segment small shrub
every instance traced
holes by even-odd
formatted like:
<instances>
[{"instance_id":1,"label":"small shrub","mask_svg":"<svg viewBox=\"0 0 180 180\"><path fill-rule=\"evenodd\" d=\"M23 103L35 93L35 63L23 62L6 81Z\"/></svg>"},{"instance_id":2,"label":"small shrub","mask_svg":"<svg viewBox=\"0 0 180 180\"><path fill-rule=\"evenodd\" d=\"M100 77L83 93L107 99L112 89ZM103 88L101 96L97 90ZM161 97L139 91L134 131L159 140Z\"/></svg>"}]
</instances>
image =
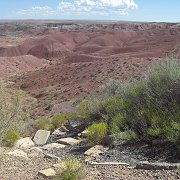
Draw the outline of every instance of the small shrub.
<instances>
[{"instance_id":1,"label":"small shrub","mask_svg":"<svg viewBox=\"0 0 180 180\"><path fill-rule=\"evenodd\" d=\"M36 121L36 125L38 129L49 130L53 130L53 125L51 124L51 120L45 117L37 120Z\"/></svg>"},{"instance_id":2,"label":"small shrub","mask_svg":"<svg viewBox=\"0 0 180 180\"><path fill-rule=\"evenodd\" d=\"M60 126L64 125L64 124L67 120L68 119L68 115L64 114L58 114L54 115L54 116L51 121L52 124L54 129Z\"/></svg>"},{"instance_id":3,"label":"small shrub","mask_svg":"<svg viewBox=\"0 0 180 180\"><path fill-rule=\"evenodd\" d=\"M98 121L102 116L104 107L103 109L103 103L102 99L96 98L97 97L93 98L92 98L88 100L85 100L81 102L80 103L77 108L76 112L77 116L84 119L84 123L87 125L93 122Z\"/></svg>"},{"instance_id":4,"label":"small shrub","mask_svg":"<svg viewBox=\"0 0 180 180\"><path fill-rule=\"evenodd\" d=\"M5 145L7 147L12 147L14 144L19 138L20 137L18 132L14 129L8 129L5 134L4 138L3 139L3 145Z\"/></svg>"},{"instance_id":5,"label":"small shrub","mask_svg":"<svg viewBox=\"0 0 180 180\"><path fill-rule=\"evenodd\" d=\"M108 128L107 123L101 122L99 123L95 123L88 127L87 130L87 138L90 143L95 144L100 144L104 143L104 141L108 131Z\"/></svg>"},{"instance_id":6,"label":"small shrub","mask_svg":"<svg viewBox=\"0 0 180 180\"><path fill-rule=\"evenodd\" d=\"M19 134L23 135L26 127L28 126L29 116L29 103L27 103L28 98L27 97L24 92L20 90L16 90L12 88L9 88L7 84L6 83L1 81L0 84L0 146L5 143L9 146L11 146L16 139L17 135ZM12 138L9 142L7 137L8 137Z\"/></svg>"},{"instance_id":7,"label":"small shrub","mask_svg":"<svg viewBox=\"0 0 180 180\"><path fill-rule=\"evenodd\" d=\"M62 163L66 170L62 173L58 174L54 179L55 180L80 180L84 178L86 174L86 169L85 165L81 163L78 159L74 158L69 158L67 159L63 162Z\"/></svg>"}]
</instances>

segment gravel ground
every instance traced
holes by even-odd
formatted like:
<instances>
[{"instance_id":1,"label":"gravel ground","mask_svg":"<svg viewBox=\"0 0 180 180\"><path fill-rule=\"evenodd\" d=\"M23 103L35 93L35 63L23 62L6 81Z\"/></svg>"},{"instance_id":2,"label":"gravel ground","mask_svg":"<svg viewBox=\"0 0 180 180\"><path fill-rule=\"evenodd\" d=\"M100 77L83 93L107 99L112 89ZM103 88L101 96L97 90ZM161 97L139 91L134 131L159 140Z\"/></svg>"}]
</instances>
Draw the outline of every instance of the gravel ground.
<instances>
[{"instance_id":1,"label":"gravel ground","mask_svg":"<svg viewBox=\"0 0 180 180\"><path fill-rule=\"evenodd\" d=\"M25 180L40 179L37 177L38 171L48 168L54 164L56 160L44 158L44 155L41 153L33 152L29 152L28 155L28 159L25 158L15 157L7 155L1 155L0 158L0 180Z\"/></svg>"},{"instance_id":2,"label":"gravel ground","mask_svg":"<svg viewBox=\"0 0 180 180\"><path fill-rule=\"evenodd\" d=\"M44 169L49 168L57 161L53 159L48 159L44 157L44 154L49 153L58 156L62 160L74 156L82 160L84 159L83 153L79 151L77 146L72 147L68 146L66 148L60 149L56 149L46 150L42 152L32 151L28 151L28 159L24 159L5 155L0 155L0 180L21 180L44 179L41 177L37 176L38 172L39 171ZM137 180L144 179L151 180L155 179L166 180L176 180L180 179L180 170L174 171L154 171L140 170L134 169L130 167L121 166L99 165L87 165L87 176L85 180L102 180L100 179L109 180ZM132 149L125 148L120 151L117 149L112 149L107 152L103 155L97 157L97 158L93 159L98 162L109 161L117 161L130 163L132 167L138 160L148 160L142 154L138 154L140 150L135 151L131 151Z\"/></svg>"},{"instance_id":3,"label":"gravel ground","mask_svg":"<svg viewBox=\"0 0 180 180\"><path fill-rule=\"evenodd\" d=\"M86 180L145 180L143 179L150 180L158 180L156 179L163 180L176 180L180 179L180 170L179 172L177 171L151 171L143 170L131 169L127 167L119 166L100 166L102 165L98 166L89 167L87 176Z\"/></svg>"}]
</instances>

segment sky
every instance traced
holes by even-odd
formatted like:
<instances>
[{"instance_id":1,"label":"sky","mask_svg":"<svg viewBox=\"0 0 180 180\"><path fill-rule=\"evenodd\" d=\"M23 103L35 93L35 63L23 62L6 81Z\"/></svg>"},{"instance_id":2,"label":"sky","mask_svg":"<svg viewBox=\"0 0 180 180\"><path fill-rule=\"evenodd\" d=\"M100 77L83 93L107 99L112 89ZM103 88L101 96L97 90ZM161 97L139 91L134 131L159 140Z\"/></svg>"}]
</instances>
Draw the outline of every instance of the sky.
<instances>
[{"instance_id":1,"label":"sky","mask_svg":"<svg viewBox=\"0 0 180 180\"><path fill-rule=\"evenodd\" d=\"M0 0L0 19L58 19L62 20L67 19L71 20L75 19L86 20L105 20L128 21L135 21L158 22L180 22L180 0Z\"/></svg>"}]
</instances>

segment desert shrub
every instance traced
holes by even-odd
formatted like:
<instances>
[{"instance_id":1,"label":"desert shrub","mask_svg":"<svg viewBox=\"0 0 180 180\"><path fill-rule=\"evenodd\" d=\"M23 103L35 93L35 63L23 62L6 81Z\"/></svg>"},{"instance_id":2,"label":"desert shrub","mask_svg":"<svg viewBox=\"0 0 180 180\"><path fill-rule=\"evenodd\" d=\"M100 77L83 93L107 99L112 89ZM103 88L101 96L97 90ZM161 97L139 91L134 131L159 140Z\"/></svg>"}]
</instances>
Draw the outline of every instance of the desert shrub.
<instances>
[{"instance_id":1,"label":"desert shrub","mask_svg":"<svg viewBox=\"0 0 180 180\"><path fill-rule=\"evenodd\" d=\"M7 87L7 86L4 82L0 82L0 127L0 146L3 142L4 140L4 143L9 135L13 140L13 138L16 139L16 132L22 135L23 134L28 122L29 118L29 111L27 106L26 108L26 96L23 91L11 89ZM13 129L13 132L12 130L10 131L9 129ZM9 143L6 143L11 145L10 141Z\"/></svg>"},{"instance_id":2,"label":"desert shrub","mask_svg":"<svg viewBox=\"0 0 180 180\"><path fill-rule=\"evenodd\" d=\"M55 180L80 180L84 178L86 174L86 166L77 159L75 158L70 158L66 159L66 160L62 162L63 168L64 166L66 170L62 173L58 174L54 179Z\"/></svg>"},{"instance_id":3,"label":"desert shrub","mask_svg":"<svg viewBox=\"0 0 180 180\"><path fill-rule=\"evenodd\" d=\"M103 96L107 96L109 97L117 95L118 92L120 88L122 83L120 82L122 81L117 80L113 80L113 79L111 80L105 84L100 87L101 94L105 95Z\"/></svg>"},{"instance_id":4,"label":"desert shrub","mask_svg":"<svg viewBox=\"0 0 180 180\"><path fill-rule=\"evenodd\" d=\"M88 127L87 130L87 135L86 135L89 142L94 145L95 144L103 144L108 131L108 128L107 123L103 122L99 122L101 123L95 123Z\"/></svg>"},{"instance_id":5,"label":"desert shrub","mask_svg":"<svg viewBox=\"0 0 180 180\"><path fill-rule=\"evenodd\" d=\"M7 147L12 147L14 144L20 137L19 133L14 129L10 128L5 132L5 133L4 137L2 141L3 145Z\"/></svg>"},{"instance_id":6,"label":"desert shrub","mask_svg":"<svg viewBox=\"0 0 180 180\"><path fill-rule=\"evenodd\" d=\"M119 110L119 114L114 117L112 123L112 132L117 131L131 130L138 135L140 139L153 138L161 138L173 142L177 142L180 137L180 117L180 69L179 62L171 60L162 62L158 65L153 66L149 71L146 78L140 81L132 83L125 83L118 92L122 99L123 97L123 102Z\"/></svg>"},{"instance_id":7,"label":"desert shrub","mask_svg":"<svg viewBox=\"0 0 180 180\"><path fill-rule=\"evenodd\" d=\"M103 121L108 124L111 133L115 134L129 131L140 140L147 140L156 138L160 138L173 143L177 145L180 140L180 62L177 60L170 59L161 62L160 64L153 65L149 70L145 76L145 78L138 81L129 81L124 83L117 81L111 81L102 87L99 96L86 100L80 104L80 111L83 117L88 119L91 124L96 121Z\"/></svg>"},{"instance_id":8,"label":"desert shrub","mask_svg":"<svg viewBox=\"0 0 180 180\"><path fill-rule=\"evenodd\" d=\"M103 100L101 98L95 97L96 98L91 98L87 100L82 101L78 106L76 112L76 116L80 117L80 118L84 119L84 123L87 125L91 124L92 122L99 121L99 120L102 116L104 108L103 105Z\"/></svg>"},{"instance_id":9,"label":"desert shrub","mask_svg":"<svg viewBox=\"0 0 180 180\"><path fill-rule=\"evenodd\" d=\"M120 131L115 133L115 134L112 135L113 142L111 143L116 146L119 145L126 143L133 142L137 140L138 139L137 134L133 131L127 130L129 131L120 132Z\"/></svg>"},{"instance_id":10,"label":"desert shrub","mask_svg":"<svg viewBox=\"0 0 180 180\"><path fill-rule=\"evenodd\" d=\"M124 117L126 116L121 114L123 113L115 115L113 119L112 120L111 124L110 125L110 130L112 134L116 134L120 132L126 131L128 128L128 127L125 121L126 118Z\"/></svg>"},{"instance_id":11,"label":"desert shrub","mask_svg":"<svg viewBox=\"0 0 180 180\"><path fill-rule=\"evenodd\" d=\"M68 119L68 115L66 114L58 114L54 115L54 116L51 121L51 125L52 124L54 129L60 126L64 125L64 124L67 120Z\"/></svg>"},{"instance_id":12,"label":"desert shrub","mask_svg":"<svg viewBox=\"0 0 180 180\"><path fill-rule=\"evenodd\" d=\"M42 118L41 118L37 120L36 121L36 126L38 129L49 130L53 130L53 126L51 122L51 119L47 118L48 117L44 117Z\"/></svg>"}]
</instances>

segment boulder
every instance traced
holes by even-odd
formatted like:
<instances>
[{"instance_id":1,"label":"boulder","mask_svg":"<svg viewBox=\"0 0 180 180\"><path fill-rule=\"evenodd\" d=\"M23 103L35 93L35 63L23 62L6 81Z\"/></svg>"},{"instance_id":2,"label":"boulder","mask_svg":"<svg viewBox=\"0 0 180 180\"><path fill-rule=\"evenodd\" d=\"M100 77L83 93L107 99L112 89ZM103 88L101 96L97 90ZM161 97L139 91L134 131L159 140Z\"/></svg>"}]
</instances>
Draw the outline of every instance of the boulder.
<instances>
[{"instance_id":1,"label":"boulder","mask_svg":"<svg viewBox=\"0 0 180 180\"><path fill-rule=\"evenodd\" d=\"M26 137L26 138L19 139L15 144L14 147L17 148L24 148L31 147L35 146L34 142L32 141L30 137Z\"/></svg>"},{"instance_id":2,"label":"boulder","mask_svg":"<svg viewBox=\"0 0 180 180\"><path fill-rule=\"evenodd\" d=\"M50 135L50 131L44 130L38 130L35 135L33 139L33 141L36 142L34 143L38 145L42 145L46 144L48 139Z\"/></svg>"},{"instance_id":3,"label":"boulder","mask_svg":"<svg viewBox=\"0 0 180 180\"><path fill-rule=\"evenodd\" d=\"M65 125L67 128L68 129L71 131L79 133L80 132L85 128L83 122L82 124L82 120L80 119L69 119L65 124Z\"/></svg>"},{"instance_id":4,"label":"boulder","mask_svg":"<svg viewBox=\"0 0 180 180\"><path fill-rule=\"evenodd\" d=\"M41 148L45 150L58 149L66 147L67 146L62 144L56 143L53 143L45 145Z\"/></svg>"},{"instance_id":5,"label":"boulder","mask_svg":"<svg viewBox=\"0 0 180 180\"><path fill-rule=\"evenodd\" d=\"M43 176L45 178L52 178L56 176L56 173L54 169L50 168L49 169L45 169L38 172L38 175Z\"/></svg>"},{"instance_id":6,"label":"boulder","mask_svg":"<svg viewBox=\"0 0 180 180\"><path fill-rule=\"evenodd\" d=\"M17 157L27 158L27 153L24 152L24 151L17 149L16 150L8 152L7 154L10 155Z\"/></svg>"},{"instance_id":7,"label":"boulder","mask_svg":"<svg viewBox=\"0 0 180 180\"><path fill-rule=\"evenodd\" d=\"M63 138L56 141L59 143L65 145L76 145L80 143L80 140L79 140L69 137L65 138Z\"/></svg>"},{"instance_id":8,"label":"boulder","mask_svg":"<svg viewBox=\"0 0 180 180\"><path fill-rule=\"evenodd\" d=\"M62 126L58 128L54 130L55 131L51 134L53 135L60 136L58 135L63 135L68 132L70 131L64 126Z\"/></svg>"},{"instance_id":9,"label":"boulder","mask_svg":"<svg viewBox=\"0 0 180 180\"><path fill-rule=\"evenodd\" d=\"M96 157L98 155L102 154L107 150L109 149L107 148L102 147L104 146L99 145L95 145L95 146L91 148L84 152L84 155L87 156Z\"/></svg>"},{"instance_id":10,"label":"boulder","mask_svg":"<svg viewBox=\"0 0 180 180\"><path fill-rule=\"evenodd\" d=\"M151 163L147 161L142 161L144 162L141 162L136 165L136 169L152 170L173 170L178 169L179 166L180 168L180 163L179 165L175 163L174 164L164 163Z\"/></svg>"}]
</instances>

